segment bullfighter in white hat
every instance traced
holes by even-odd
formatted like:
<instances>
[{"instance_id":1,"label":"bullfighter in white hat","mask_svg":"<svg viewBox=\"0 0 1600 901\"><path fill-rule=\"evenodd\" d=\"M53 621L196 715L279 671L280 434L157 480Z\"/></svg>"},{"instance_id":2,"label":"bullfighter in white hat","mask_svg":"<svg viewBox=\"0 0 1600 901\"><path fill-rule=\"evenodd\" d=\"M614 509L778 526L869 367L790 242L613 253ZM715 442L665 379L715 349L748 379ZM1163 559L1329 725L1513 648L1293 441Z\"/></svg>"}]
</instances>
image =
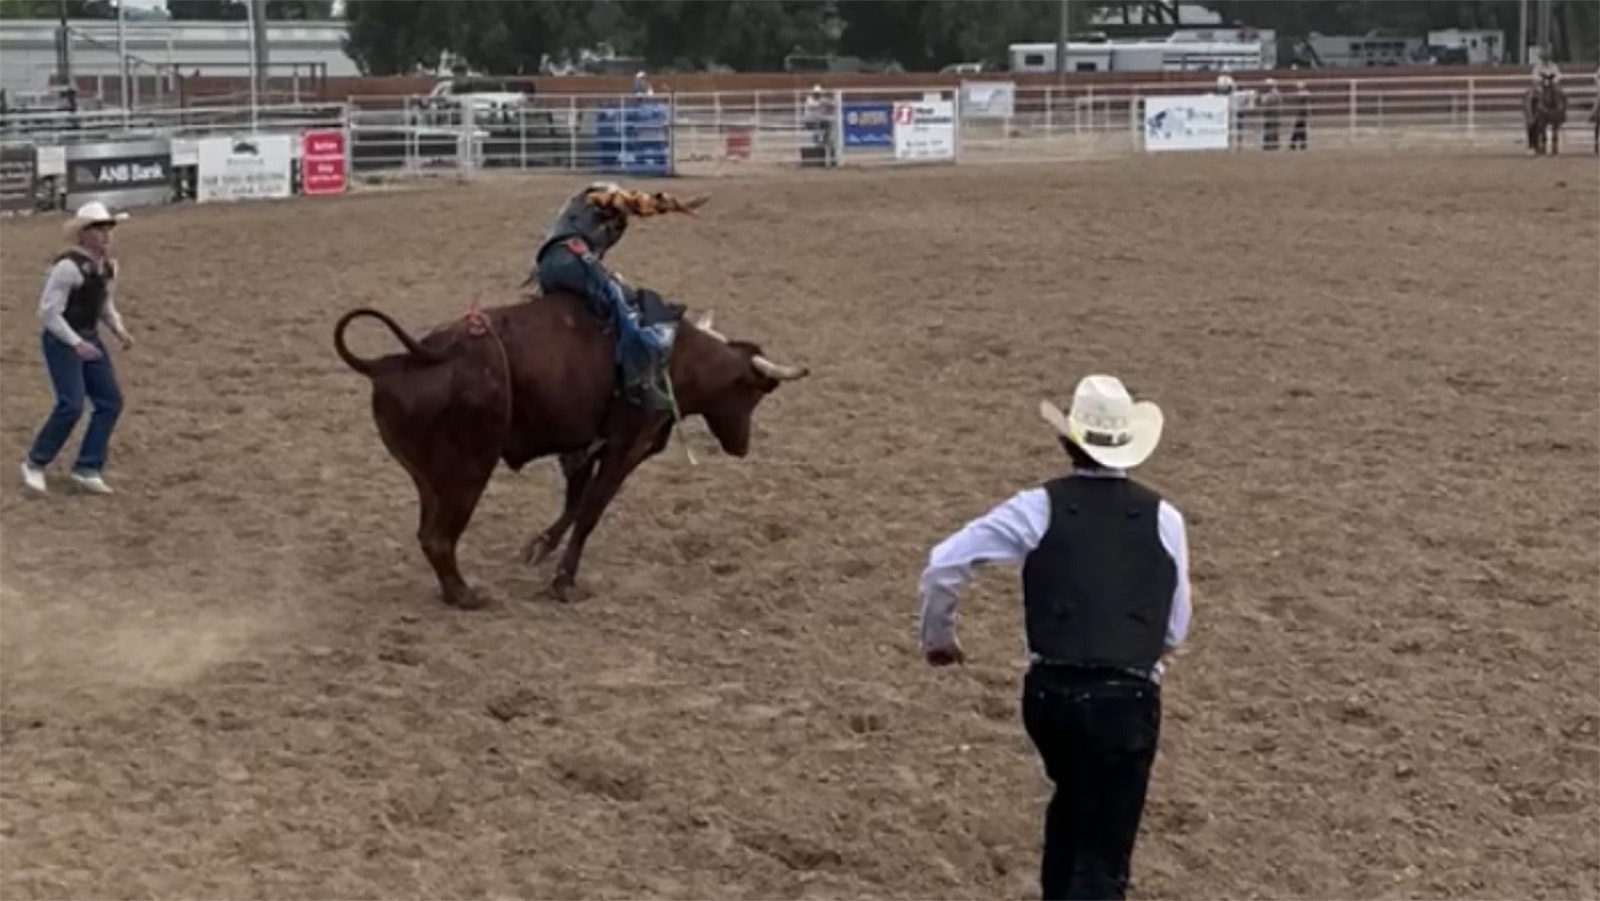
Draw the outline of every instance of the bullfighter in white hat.
<instances>
[{"instance_id":1,"label":"bullfighter in white hat","mask_svg":"<svg viewBox=\"0 0 1600 901\"><path fill-rule=\"evenodd\" d=\"M1026 638L1030 664L1024 680L1022 718L1056 790L1045 815L1041 883L1042 898L1123 898L1160 730L1162 657L1186 638L1190 616L1187 540L1182 515L1154 490L1126 476L1126 471L1145 462L1160 442L1164 419L1157 404L1132 399L1120 379L1094 374L1080 380L1068 412L1045 400L1039 410L1073 463L1070 473L1014 495L935 546L920 580L918 626L921 651L934 667L965 661L954 630L957 593L976 563L1020 561Z\"/></svg>"}]
</instances>

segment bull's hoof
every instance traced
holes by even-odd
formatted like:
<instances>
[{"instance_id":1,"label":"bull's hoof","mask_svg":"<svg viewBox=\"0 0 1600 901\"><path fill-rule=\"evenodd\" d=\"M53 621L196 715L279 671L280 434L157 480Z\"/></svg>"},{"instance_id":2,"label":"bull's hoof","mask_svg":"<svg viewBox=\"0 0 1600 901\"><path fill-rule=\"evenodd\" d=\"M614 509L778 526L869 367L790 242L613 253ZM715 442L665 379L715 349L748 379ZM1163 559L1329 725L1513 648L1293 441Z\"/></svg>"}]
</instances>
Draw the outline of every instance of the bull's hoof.
<instances>
[{"instance_id":1,"label":"bull's hoof","mask_svg":"<svg viewBox=\"0 0 1600 901\"><path fill-rule=\"evenodd\" d=\"M522 559L527 566L539 566L556 548L556 542L550 541L544 534L531 539L525 544L522 554Z\"/></svg>"},{"instance_id":2,"label":"bull's hoof","mask_svg":"<svg viewBox=\"0 0 1600 901\"><path fill-rule=\"evenodd\" d=\"M566 576L559 576L551 583L550 593L559 603L568 604L578 601L578 591L574 578Z\"/></svg>"},{"instance_id":3,"label":"bull's hoof","mask_svg":"<svg viewBox=\"0 0 1600 901\"><path fill-rule=\"evenodd\" d=\"M488 598L478 592L468 588L463 588L456 591L447 593L444 598L446 604L452 607L463 610L478 610L487 607L489 603Z\"/></svg>"}]
</instances>

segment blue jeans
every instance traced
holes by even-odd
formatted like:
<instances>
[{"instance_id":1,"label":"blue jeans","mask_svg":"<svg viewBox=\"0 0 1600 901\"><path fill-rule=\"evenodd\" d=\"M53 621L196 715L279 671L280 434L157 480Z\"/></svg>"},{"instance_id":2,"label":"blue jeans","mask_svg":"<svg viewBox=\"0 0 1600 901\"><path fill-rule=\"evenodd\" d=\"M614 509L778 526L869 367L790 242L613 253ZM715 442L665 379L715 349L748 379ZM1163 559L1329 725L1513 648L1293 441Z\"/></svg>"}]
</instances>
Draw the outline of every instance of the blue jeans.
<instances>
[{"instance_id":1,"label":"blue jeans","mask_svg":"<svg viewBox=\"0 0 1600 901\"><path fill-rule=\"evenodd\" d=\"M43 332L41 340L44 361L55 398L51 413L39 431L28 453L28 462L42 468L52 462L62 449L81 415L85 396L94 407L72 471L82 473L98 473L105 464L111 434L121 411L122 399L112 363L98 335L85 335L85 339L101 351L101 358L93 361L81 360L71 346L48 332Z\"/></svg>"},{"instance_id":2,"label":"blue jeans","mask_svg":"<svg viewBox=\"0 0 1600 901\"><path fill-rule=\"evenodd\" d=\"M536 276L541 289L547 291L558 289L576 292L601 305L601 309L609 309L618 324L615 339L618 358L624 358L628 349L641 344L652 350L659 350L662 345L659 334L639 326L639 312L629 300L626 289L606 269L601 261L590 252L578 254L563 244L552 247L537 264Z\"/></svg>"},{"instance_id":3,"label":"blue jeans","mask_svg":"<svg viewBox=\"0 0 1600 901\"><path fill-rule=\"evenodd\" d=\"M642 396L651 406L666 408L669 404L656 383L673 325L641 326L641 312L629 296L627 289L611 275L592 252L577 253L562 243L550 248L537 263L535 275L541 290L548 292L559 289L580 294L598 306L597 316L609 310L616 327L614 338L614 360L622 370L626 387Z\"/></svg>"}]
</instances>

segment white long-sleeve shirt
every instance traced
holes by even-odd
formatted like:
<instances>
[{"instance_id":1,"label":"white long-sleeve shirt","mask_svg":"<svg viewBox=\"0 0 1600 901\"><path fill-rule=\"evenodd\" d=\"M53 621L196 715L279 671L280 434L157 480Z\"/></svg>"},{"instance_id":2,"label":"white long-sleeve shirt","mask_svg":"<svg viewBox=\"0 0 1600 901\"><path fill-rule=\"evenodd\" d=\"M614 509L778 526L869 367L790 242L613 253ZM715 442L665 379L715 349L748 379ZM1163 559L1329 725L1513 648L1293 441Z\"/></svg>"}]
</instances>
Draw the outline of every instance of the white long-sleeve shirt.
<instances>
[{"instance_id":1,"label":"white long-sleeve shirt","mask_svg":"<svg viewBox=\"0 0 1600 901\"><path fill-rule=\"evenodd\" d=\"M68 256L56 262L47 272L41 296L39 313L45 328L59 339L73 347L83 342L83 338L77 334L67 322L64 315L70 293L84 282L80 261ZM106 282L106 295L100 318L118 335L125 334L123 322L114 302L115 275L119 272L115 262L107 262L111 275Z\"/></svg>"},{"instance_id":2,"label":"white long-sleeve shirt","mask_svg":"<svg viewBox=\"0 0 1600 901\"><path fill-rule=\"evenodd\" d=\"M1047 491L1041 486L1020 491L934 546L919 582L918 633L922 652L956 645L955 618L959 592L976 564L996 562L1020 562L1038 546L1050 524L1051 506ZM1158 507L1158 535L1176 567L1176 581L1164 646L1169 651L1181 644L1187 635L1191 614L1191 600L1186 529L1180 512L1163 498ZM1115 470L1075 471L1073 477L1125 477L1125 473ZM1158 661L1153 674L1159 682L1162 665ZM1030 660L1039 659L1030 647Z\"/></svg>"}]
</instances>

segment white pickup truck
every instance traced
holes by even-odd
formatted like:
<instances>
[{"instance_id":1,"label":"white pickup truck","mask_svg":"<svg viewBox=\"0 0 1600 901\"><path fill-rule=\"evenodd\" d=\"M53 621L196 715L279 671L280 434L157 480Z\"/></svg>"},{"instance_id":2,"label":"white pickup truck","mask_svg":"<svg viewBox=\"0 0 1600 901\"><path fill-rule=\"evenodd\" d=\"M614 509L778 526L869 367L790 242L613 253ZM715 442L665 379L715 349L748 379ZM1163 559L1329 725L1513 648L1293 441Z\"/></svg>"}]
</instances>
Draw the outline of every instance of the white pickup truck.
<instances>
[{"instance_id":1,"label":"white pickup truck","mask_svg":"<svg viewBox=\"0 0 1600 901\"><path fill-rule=\"evenodd\" d=\"M418 125L449 125L461 122L463 107L470 107L474 125L488 127L516 123L528 105L528 93L514 88L504 79L485 76L465 76L445 79L436 84L430 92L418 101Z\"/></svg>"}]
</instances>

